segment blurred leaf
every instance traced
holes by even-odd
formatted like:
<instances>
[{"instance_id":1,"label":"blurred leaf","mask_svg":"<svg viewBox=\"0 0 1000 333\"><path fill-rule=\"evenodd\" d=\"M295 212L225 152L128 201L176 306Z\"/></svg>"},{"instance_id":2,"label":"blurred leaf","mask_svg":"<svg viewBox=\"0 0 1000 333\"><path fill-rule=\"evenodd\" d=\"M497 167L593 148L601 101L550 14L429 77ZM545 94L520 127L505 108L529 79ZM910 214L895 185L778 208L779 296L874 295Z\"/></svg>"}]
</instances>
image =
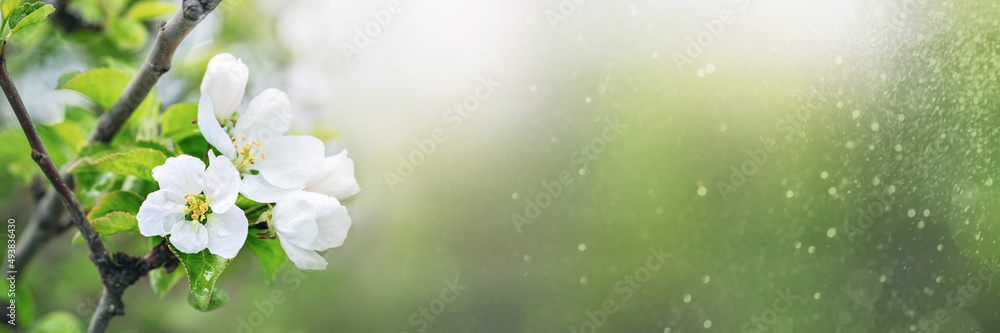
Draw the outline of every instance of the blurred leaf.
<instances>
[{"instance_id":1,"label":"blurred leaf","mask_svg":"<svg viewBox=\"0 0 1000 333\"><path fill-rule=\"evenodd\" d=\"M197 118L197 103L179 103L171 106L165 110L162 116L162 123L161 131L165 137L171 138L175 140L180 140L191 136L201 134L198 125L193 123Z\"/></svg>"},{"instance_id":2,"label":"blurred leaf","mask_svg":"<svg viewBox=\"0 0 1000 333\"><path fill-rule=\"evenodd\" d=\"M208 311L212 301L221 300L221 296L213 299L214 286L222 272L232 261L232 259L228 259L209 253L207 249L195 254L186 253L179 251L170 245L171 250L184 266L189 280L189 285L191 293L190 300L193 306L202 311ZM228 301L228 296L224 298Z\"/></svg>"},{"instance_id":3,"label":"blurred leaf","mask_svg":"<svg viewBox=\"0 0 1000 333\"><path fill-rule=\"evenodd\" d=\"M85 146L81 150L78 157L81 158L88 157L92 159L98 159L116 153L121 153L140 148L147 148L159 151L169 157L176 156L175 153L162 145L158 143L149 141L138 141L128 145L112 148L111 145L104 143L96 143Z\"/></svg>"},{"instance_id":4,"label":"blurred leaf","mask_svg":"<svg viewBox=\"0 0 1000 333\"><path fill-rule=\"evenodd\" d=\"M171 274L166 273L166 268L162 267L149 272L149 276L150 284L154 292L161 301L165 296L180 280L184 275L182 269L175 269ZM161 237L150 237L150 244L153 246L157 246L164 239Z\"/></svg>"},{"instance_id":5,"label":"blurred leaf","mask_svg":"<svg viewBox=\"0 0 1000 333\"><path fill-rule=\"evenodd\" d=\"M256 256L260 261L263 267L265 282L269 285L273 284L277 272L287 260L287 255L280 245L279 241L275 239L258 239L252 229L245 244Z\"/></svg>"},{"instance_id":6,"label":"blurred leaf","mask_svg":"<svg viewBox=\"0 0 1000 333\"><path fill-rule=\"evenodd\" d=\"M17 7L21 0L3 0L0 3L0 11L2 11L2 16L3 22L7 22L7 20L11 15L15 7Z\"/></svg>"},{"instance_id":7,"label":"blurred leaf","mask_svg":"<svg viewBox=\"0 0 1000 333\"><path fill-rule=\"evenodd\" d=\"M112 107L130 80L130 76L123 72L117 70L106 68L100 68L87 71L74 77L59 88L76 91L88 98L106 110Z\"/></svg>"},{"instance_id":8,"label":"blurred leaf","mask_svg":"<svg viewBox=\"0 0 1000 333\"><path fill-rule=\"evenodd\" d=\"M140 206L144 200L144 198L135 193L127 191L116 191L110 193L101 199L94 209L90 211L87 217L90 220L102 217L112 212L124 212L133 214L137 214Z\"/></svg>"},{"instance_id":9,"label":"blurred leaf","mask_svg":"<svg viewBox=\"0 0 1000 333\"><path fill-rule=\"evenodd\" d=\"M141 22L128 18L121 18L119 19L113 19L108 22L107 31L108 36L112 41L116 47L122 50L131 51L137 50L145 45L148 35L146 28Z\"/></svg>"},{"instance_id":10,"label":"blurred leaf","mask_svg":"<svg viewBox=\"0 0 1000 333\"><path fill-rule=\"evenodd\" d=\"M206 307L202 307L194 296L195 295L189 295L188 300L189 304L194 307L204 312L211 311L220 307L226 304L230 301L229 295L222 289L218 289L213 293L209 302Z\"/></svg>"},{"instance_id":11,"label":"blurred leaf","mask_svg":"<svg viewBox=\"0 0 1000 333\"><path fill-rule=\"evenodd\" d=\"M16 21L13 13L10 22L11 25L15 24L7 35L10 36L19 30L40 22L44 21L50 14L54 12L54 7L51 5L38 2L32 4L25 4L17 8L24 8L25 12L30 13L22 19Z\"/></svg>"},{"instance_id":12,"label":"blurred leaf","mask_svg":"<svg viewBox=\"0 0 1000 333\"><path fill-rule=\"evenodd\" d=\"M37 324L33 328L31 332L36 333L72 333L83 332L85 331L85 327L80 319L71 313L64 311L54 311L39 319Z\"/></svg>"},{"instance_id":13,"label":"blurred leaf","mask_svg":"<svg viewBox=\"0 0 1000 333\"><path fill-rule=\"evenodd\" d=\"M136 21L145 21L165 16L173 13L177 11L177 7L174 5L169 3L156 1L150 1L146 2L142 2L134 4L125 16Z\"/></svg>"},{"instance_id":14,"label":"blurred leaf","mask_svg":"<svg viewBox=\"0 0 1000 333\"><path fill-rule=\"evenodd\" d=\"M138 231L138 222L134 214L123 212L113 212L96 219L90 220L91 225L98 234L102 236L109 236L124 231Z\"/></svg>"},{"instance_id":15,"label":"blurred leaf","mask_svg":"<svg viewBox=\"0 0 1000 333\"><path fill-rule=\"evenodd\" d=\"M61 87L64 87L70 80L83 73L79 71L70 71L72 72L68 72L61 74L57 81L57 84L56 89L61 89Z\"/></svg>"},{"instance_id":16,"label":"blurred leaf","mask_svg":"<svg viewBox=\"0 0 1000 333\"><path fill-rule=\"evenodd\" d=\"M85 157L77 161L68 172L74 174L85 172L107 172L122 175L128 175L151 181L155 181L152 177L151 173L153 168L163 164L168 156L161 151L149 148L137 148L130 151L121 153L114 153L98 159L93 159L89 157Z\"/></svg>"},{"instance_id":17,"label":"blurred leaf","mask_svg":"<svg viewBox=\"0 0 1000 333\"><path fill-rule=\"evenodd\" d=\"M204 159L206 157L208 149L208 144L204 137L200 135L188 137L177 142L179 149L185 154Z\"/></svg>"}]
</instances>

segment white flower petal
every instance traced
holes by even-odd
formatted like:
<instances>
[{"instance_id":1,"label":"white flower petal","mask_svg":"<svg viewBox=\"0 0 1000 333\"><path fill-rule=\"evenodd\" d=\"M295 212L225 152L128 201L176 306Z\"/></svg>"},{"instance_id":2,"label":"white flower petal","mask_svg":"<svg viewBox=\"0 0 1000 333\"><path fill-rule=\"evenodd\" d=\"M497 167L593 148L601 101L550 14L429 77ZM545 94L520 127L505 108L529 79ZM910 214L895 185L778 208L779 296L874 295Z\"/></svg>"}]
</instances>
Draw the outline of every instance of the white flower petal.
<instances>
[{"instance_id":1,"label":"white flower petal","mask_svg":"<svg viewBox=\"0 0 1000 333\"><path fill-rule=\"evenodd\" d=\"M207 247L211 253L215 254L228 259L235 257L244 244L248 234L248 222L244 213L240 208L234 206L224 213L214 212L207 215L207 221L205 225L209 235Z\"/></svg>"},{"instance_id":2,"label":"white flower petal","mask_svg":"<svg viewBox=\"0 0 1000 333\"><path fill-rule=\"evenodd\" d=\"M205 171L205 164L200 160L188 155L182 155L177 157L171 157L166 160L164 164L153 168L152 172L152 176L159 184L160 189L165 192L167 198L177 203L185 203L184 195L201 193L205 187L204 173Z\"/></svg>"},{"instance_id":3,"label":"white flower petal","mask_svg":"<svg viewBox=\"0 0 1000 333\"><path fill-rule=\"evenodd\" d=\"M291 126L293 115L289 99L285 93L276 89L267 89L253 99L250 103L245 113L241 115L236 124L234 130L238 137L244 135L263 144L282 136Z\"/></svg>"},{"instance_id":4,"label":"white flower petal","mask_svg":"<svg viewBox=\"0 0 1000 333\"><path fill-rule=\"evenodd\" d=\"M341 153L331 156L325 158L322 171L314 178L307 183L305 187L306 191L321 193L343 200L358 193L361 189L355 177L355 169L354 162L347 156L348 152L345 148Z\"/></svg>"},{"instance_id":5,"label":"white flower petal","mask_svg":"<svg viewBox=\"0 0 1000 333\"><path fill-rule=\"evenodd\" d=\"M161 190L150 193L142 204L136 216L139 228L141 234L148 237L157 236L166 236L176 223L184 221L184 205L180 204L168 199L165 191Z\"/></svg>"},{"instance_id":6,"label":"white flower petal","mask_svg":"<svg viewBox=\"0 0 1000 333\"><path fill-rule=\"evenodd\" d=\"M320 172L323 166L324 152L324 144L317 138L310 136L284 136L261 145L261 150L266 154L266 158L257 160L255 167L268 182L278 187L291 188L303 186Z\"/></svg>"},{"instance_id":7,"label":"white flower petal","mask_svg":"<svg viewBox=\"0 0 1000 333\"><path fill-rule=\"evenodd\" d=\"M224 155L232 159L236 157L236 149L233 145L231 138L222 127L214 115L211 100L208 95L203 94L199 100L198 117L198 125L200 130L206 141L217 149Z\"/></svg>"},{"instance_id":8,"label":"white flower petal","mask_svg":"<svg viewBox=\"0 0 1000 333\"><path fill-rule=\"evenodd\" d=\"M307 270L322 270L326 269L327 263L325 259L314 251L299 247L283 239L279 239L280 244L291 261L300 269Z\"/></svg>"},{"instance_id":9,"label":"white flower petal","mask_svg":"<svg viewBox=\"0 0 1000 333\"><path fill-rule=\"evenodd\" d=\"M318 233L315 242L307 248L312 250L321 251L343 245L351 225L351 219L347 211L346 207L342 206L337 203L335 208L331 214L317 217L316 221L318 228Z\"/></svg>"},{"instance_id":10,"label":"white flower petal","mask_svg":"<svg viewBox=\"0 0 1000 333\"><path fill-rule=\"evenodd\" d=\"M304 192L299 192L278 201L273 209L271 222L275 229L278 237L293 244L304 248L310 246L315 242L319 230L316 221L316 214L315 205L305 196L301 194Z\"/></svg>"},{"instance_id":11,"label":"white flower petal","mask_svg":"<svg viewBox=\"0 0 1000 333\"><path fill-rule=\"evenodd\" d=\"M235 168L230 160L224 156L219 156L210 161L210 166L206 169L205 174L206 187L205 194L211 207L215 213L221 213L226 211L233 207L237 199L241 185L239 173Z\"/></svg>"},{"instance_id":12,"label":"white flower petal","mask_svg":"<svg viewBox=\"0 0 1000 333\"><path fill-rule=\"evenodd\" d=\"M243 178L240 188L240 192L246 197L251 200L262 203L273 203L288 195L302 190L302 186L290 188L283 188L275 186L267 181L262 175L258 175L246 174Z\"/></svg>"},{"instance_id":13,"label":"white flower petal","mask_svg":"<svg viewBox=\"0 0 1000 333\"><path fill-rule=\"evenodd\" d=\"M228 53L223 53L215 56L209 62L201 86L201 93L210 97L214 106L213 113L217 119L222 120L230 117L242 102L249 75L248 67L239 59Z\"/></svg>"},{"instance_id":14,"label":"white flower petal","mask_svg":"<svg viewBox=\"0 0 1000 333\"><path fill-rule=\"evenodd\" d=\"M203 225L194 221L185 221L175 224L171 231L169 240L172 245L178 250L185 253L199 253L207 247L209 240L209 234L207 228Z\"/></svg>"}]
</instances>

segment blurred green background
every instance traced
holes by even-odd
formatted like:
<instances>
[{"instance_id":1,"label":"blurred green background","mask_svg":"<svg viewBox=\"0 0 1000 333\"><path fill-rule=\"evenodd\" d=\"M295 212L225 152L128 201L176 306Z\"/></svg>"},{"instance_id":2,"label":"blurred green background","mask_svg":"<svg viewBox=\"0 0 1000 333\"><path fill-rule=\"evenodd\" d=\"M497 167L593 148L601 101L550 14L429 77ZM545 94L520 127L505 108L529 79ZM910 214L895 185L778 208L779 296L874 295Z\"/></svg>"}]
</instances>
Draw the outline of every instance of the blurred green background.
<instances>
[{"instance_id":1,"label":"blurred green background","mask_svg":"<svg viewBox=\"0 0 1000 333\"><path fill-rule=\"evenodd\" d=\"M325 139L330 154L349 148L363 192L346 202L355 224L344 246L326 252L329 269L302 273L287 263L274 284L266 285L259 262L244 252L218 282L233 300L222 308L204 314L187 305L184 282L159 302L144 278L125 293L126 316L113 319L111 332L1000 332L1000 294L992 279L998 271L998 167L1000 10L994 1L856 0L793 1L789 0L543 1L464 2L457 0L390 1L228 0L181 45L173 68L157 86L165 105L196 101L206 61L217 52L231 52L252 69L247 99L270 86L287 91L299 116L295 130ZM60 130L64 109L89 108L79 97L52 90L60 73L109 65L138 66L153 38L111 29L106 9L113 1L73 0L83 17L106 25L104 30L64 33L51 23L10 44L11 70L37 120L49 119L57 162L66 161L90 128L82 120ZM100 294L100 282L83 246L71 246L71 231L50 242L17 285L33 297L32 305L17 309L23 323L45 323L44 316L71 316L87 323ZM0 215L25 223L34 209L28 185L36 173L25 142L4 102L0 180L7 187L0 202ZM530 209L559 177L572 181L537 212ZM479 106L458 123L453 106L471 99ZM488 98L474 98L482 79L501 83ZM619 121L626 130L612 141L604 134L609 122ZM110 248L128 251L131 241L114 239ZM427 149L434 130L448 136ZM360 36L373 21L379 33ZM651 248L669 254L661 262ZM34 331L61 331L35 324Z\"/></svg>"}]
</instances>

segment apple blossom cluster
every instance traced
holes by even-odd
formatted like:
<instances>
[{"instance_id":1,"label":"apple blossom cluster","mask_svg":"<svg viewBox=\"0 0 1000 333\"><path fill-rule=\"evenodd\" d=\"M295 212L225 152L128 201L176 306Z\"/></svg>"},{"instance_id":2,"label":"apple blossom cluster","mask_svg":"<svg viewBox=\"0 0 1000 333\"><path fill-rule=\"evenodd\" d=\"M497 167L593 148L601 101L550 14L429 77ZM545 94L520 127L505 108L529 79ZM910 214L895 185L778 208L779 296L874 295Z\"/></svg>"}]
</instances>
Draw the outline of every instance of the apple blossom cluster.
<instances>
[{"instance_id":1,"label":"apple blossom cluster","mask_svg":"<svg viewBox=\"0 0 1000 333\"><path fill-rule=\"evenodd\" d=\"M152 176L159 184L160 190L150 193L137 214L140 233L146 236L165 236L178 252L197 253L207 249L210 253L226 258L234 258L246 241L251 223L236 203L239 195L270 207L260 217L268 226L267 236L277 238L290 260L300 269L326 269L327 262L317 252L342 245L351 225L350 215L340 201L359 192L360 188L354 176L354 164L345 151L325 158L325 144L315 137L303 135L287 135L293 119L291 104L286 94L278 89L267 89L252 99L245 109L241 107L249 74L248 67L231 54L223 53L211 58L201 85L201 96L198 104L197 123L202 134L213 149L208 152L208 166L200 159L186 155L171 158L152 170Z\"/></svg>"}]
</instances>

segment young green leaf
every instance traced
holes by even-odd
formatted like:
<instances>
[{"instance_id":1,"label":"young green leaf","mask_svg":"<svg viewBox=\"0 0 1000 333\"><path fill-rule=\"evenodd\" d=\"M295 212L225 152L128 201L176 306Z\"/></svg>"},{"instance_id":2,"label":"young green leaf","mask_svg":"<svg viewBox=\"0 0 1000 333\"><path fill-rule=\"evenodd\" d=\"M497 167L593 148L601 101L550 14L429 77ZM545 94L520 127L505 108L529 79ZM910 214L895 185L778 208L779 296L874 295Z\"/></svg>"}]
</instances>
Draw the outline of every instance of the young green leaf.
<instances>
[{"instance_id":1,"label":"young green leaf","mask_svg":"<svg viewBox=\"0 0 1000 333\"><path fill-rule=\"evenodd\" d=\"M69 171L70 174L74 174L86 172L105 172L123 175L134 176L145 180L154 181L151 173L153 168L163 164L166 160L168 156L161 151L149 148L137 148L131 151L120 153L114 153L98 159L94 159L87 157L80 159L73 165Z\"/></svg>"},{"instance_id":2,"label":"young green leaf","mask_svg":"<svg viewBox=\"0 0 1000 333\"><path fill-rule=\"evenodd\" d=\"M83 73L79 71L70 71L72 72L67 72L60 75L57 81L57 84L56 89L60 89L64 86L70 81L70 80Z\"/></svg>"},{"instance_id":3,"label":"young green leaf","mask_svg":"<svg viewBox=\"0 0 1000 333\"><path fill-rule=\"evenodd\" d=\"M44 21L50 14L54 12L54 7L49 4L44 4L40 2L38 2L31 4L25 4L17 8L25 8L24 12L29 14L24 17L14 22L16 11L11 15L9 24L11 29L8 33L8 37L12 35L19 30L37 23Z\"/></svg>"},{"instance_id":4,"label":"young green leaf","mask_svg":"<svg viewBox=\"0 0 1000 333\"><path fill-rule=\"evenodd\" d=\"M124 72L107 68L99 68L90 70L78 75L59 87L59 89L66 89L75 91L83 95L106 110L112 107L132 77Z\"/></svg>"},{"instance_id":5,"label":"young green leaf","mask_svg":"<svg viewBox=\"0 0 1000 333\"><path fill-rule=\"evenodd\" d=\"M176 250L171 244L170 249L184 266L188 276L192 305L202 311L208 311L213 300L213 291L218 278L233 260L227 259L210 253L207 249L195 254L186 253ZM216 296L214 300L221 300L220 296ZM229 297L225 297L227 301Z\"/></svg>"},{"instance_id":6,"label":"young green leaf","mask_svg":"<svg viewBox=\"0 0 1000 333\"><path fill-rule=\"evenodd\" d=\"M260 261L264 270L265 281L268 285L272 284L278 271L287 260L287 256L280 244L278 240L272 239L258 239L252 229L250 234L249 234L245 244L255 255Z\"/></svg>"},{"instance_id":7,"label":"young green leaf","mask_svg":"<svg viewBox=\"0 0 1000 333\"><path fill-rule=\"evenodd\" d=\"M171 106L165 110L162 116L162 123L161 131L165 137L171 138L175 140L181 140L200 133L198 125L193 122L197 119L197 103L180 103Z\"/></svg>"},{"instance_id":8,"label":"young green leaf","mask_svg":"<svg viewBox=\"0 0 1000 333\"><path fill-rule=\"evenodd\" d=\"M90 220L91 225L96 232L102 236L110 236L123 231L138 232L138 222L134 214L123 212L111 212L102 217Z\"/></svg>"},{"instance_id":9,"label":"young green leaf","mask_svg":"<svg viewBox=\"0 0 1000 333\"><path fill-rule=\"evenodd\" d=\"M189 295L188 300L189 304L194 307L204 312L211 311L220 307L226 304L230 301L229 295L222 289L217 289L211 296L211 298L207 306L203 307L198 303L198 299L196 299L194 295Z\"/></svg>"},{"instance_id":10,"label":"young green leaf","mask_svg":"<svg viewBox=\"0 0 1000 333\"><path fill-rule=\"evenodd\" d=\"M140 207L144 200L144 198L134 193L126 191L116 191L110 193L100 200L93 210L86 216L90 221L107 215L113 212L125 212L133 215L137 214Z\"/></svg>"},{"instance_id":11,"label":"young green leaf","mask_svg":"<svg viewBox=\"0 0 1000 333\"><path fill-rule=\"evenodd\" d=\"M16 7L20 4L21 0L3 0L0 3L0 10L2 10L2 19L5 24L8 18L10 17L15 7Z\"/></svg>"},{"instance_id":12,"label":"young green leaf","mask_svg":"<svg viewBox=\"0 0 1000 333\"><path fill-rule=\"evenodd\" d=\"M148 1L146 2L140 2L133 5L125 16L136 21L145 21L165 16L173 13L177 11L177 7L174 5L169 3L157 1Z\"/></svg>"}]
</instances>

